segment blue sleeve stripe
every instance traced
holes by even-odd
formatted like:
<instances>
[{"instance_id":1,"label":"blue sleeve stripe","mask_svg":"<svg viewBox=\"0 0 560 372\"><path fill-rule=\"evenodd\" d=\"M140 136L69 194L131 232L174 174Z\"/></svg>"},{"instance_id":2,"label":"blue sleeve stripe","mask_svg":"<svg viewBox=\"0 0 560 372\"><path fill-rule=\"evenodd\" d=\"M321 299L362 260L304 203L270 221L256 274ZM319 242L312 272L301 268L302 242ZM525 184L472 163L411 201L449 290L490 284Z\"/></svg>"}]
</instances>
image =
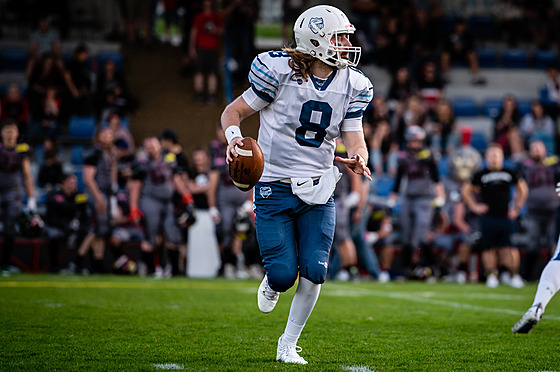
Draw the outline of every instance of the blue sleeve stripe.
<instances>
[{"instance_id":1,"label":"blue sleeve stripe","mask_svg":"<svg viewBox=\"0 0 560 372\"><path fill-rule=\"evenodd\" d=\"M358 110L362 110L364 109L366 105L353 105L355 106L350 106L348 109L348 111L358 109Z\"/></svg>"},{"instance_id":2,"label":"blue sleeve stripe","mask_svg":"<svg viewBox=\"0 0 560 372\"><path fill-rule=\"evenodd\" d=\"M373 97L373 93L368 93L370 92L366 93L365 93L357 95L356 97Z\"/></svg>"},{"instance_id":3,"label":"blue sleeve stripe","mask_svg":"<svg viewBox=\"0 0 560 372\"><path fill-rule=\"evenodd\" d=\"M251 66L252 67L250 71L254 73L255 75L259 75L263 80L269 80L271 85L279 85L278 80L273 77L265 71L258 68L254 62Z\"/></svg>"},{"instance_id":4,"label":"blue sleeve stripe","mask_svg":"<svg viewBox=\"0 0 560 372\"><path fill-rule=\"evenodd\" d=\"M273 101L273 98L271 97L267 94L263 92L257 90L253 84L251 84L252 89L258 97L267 102L270 103Z\"/></svg>"},{"instance_id":5,"label":"blue sleeve stripe","mask_svg":"<svg viewBox=\"0 0 560 372\"><path fill-rule=\"evenodd\" d=\"M253 60L252 66L254 66L256 70L260 72L271 80L277 83L278 85L278 80L273 76L269 74L264 70L260 68L256 65L255 60L262 64L266 69L267 71L271 71L270 70L265 64L261 62L259 58L258 55L254 61Z\"/></svg>"},{"instance_id":6,"label":"blue sleeve stripe","mask_svg":"<svg viewBox=\"0 0 560 372\"><path fill-rule=\"evenodd\" d=\"M362 117L363 113L363 110L359 110L361 111L349 112L345 115L345 119L358 118Z\"/></svg>"},{"instance_id":7,"label":"blue sleeve stripe","mask_svg":"<svg viewBox=\"0 0 560 372\"><path fill-rule=\"evenodd\" d=\"M264 93L271 96L271 97L275 97L276 95L276 93L270 89L266 87L258 82L254 80L251 80L251 84L252 86L256 86L261 89L259 90L267 93Z\"/></svg>"},{"instance_id":8,"label":"blue sleeve stripe","mask_svg":"<svg viewBox=\"0 0 560 372\"><path fill-rule=\"evenodd\" d=\"M277 86L269 81L264 79L258 74L254 72L252 68L251 67L249 78L250 76L251 80L254 80L254 78L258 78L260 80L265 83L269 85L274 89L276 90L277 88ZM253 78L251 78L252 76Z\"/></svg>"}]
</instances>

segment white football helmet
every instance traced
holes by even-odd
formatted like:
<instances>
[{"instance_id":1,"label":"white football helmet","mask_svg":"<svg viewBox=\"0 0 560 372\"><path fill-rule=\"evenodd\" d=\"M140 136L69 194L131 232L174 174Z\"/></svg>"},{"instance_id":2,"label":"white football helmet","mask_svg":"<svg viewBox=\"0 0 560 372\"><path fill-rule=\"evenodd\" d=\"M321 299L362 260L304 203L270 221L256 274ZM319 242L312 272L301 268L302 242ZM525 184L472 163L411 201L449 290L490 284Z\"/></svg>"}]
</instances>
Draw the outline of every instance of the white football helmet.
<instances>
[{"instance_id":1,"label":"white football helmet","mask_svg":"<svg viewBox=\"0 0 560 372\"><path fill-rule=\"evenodd\" d=\"M296 44L296 50L317 58L327 64L340 69L350 66L357 66L361 55L361 47L356 47L342 46L336 45L339 34L354 34L355 28L350 22L344 13L336 7L325 5L320 5L308 9L299 16L294 25L294 33Z\"/></svg>"}]
</instances>

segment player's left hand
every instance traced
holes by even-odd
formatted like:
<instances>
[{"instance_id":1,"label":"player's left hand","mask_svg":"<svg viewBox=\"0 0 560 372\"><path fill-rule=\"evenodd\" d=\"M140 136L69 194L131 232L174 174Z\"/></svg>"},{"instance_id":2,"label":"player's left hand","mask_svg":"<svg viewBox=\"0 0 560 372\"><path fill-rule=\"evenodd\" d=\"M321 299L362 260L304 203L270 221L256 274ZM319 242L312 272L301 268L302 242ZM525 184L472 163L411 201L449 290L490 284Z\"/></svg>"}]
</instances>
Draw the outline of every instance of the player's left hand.
<instances>
[{"instance_id":1,"label":"player's left hand","mask_svg":"<svg viewBox=\"0 0 560 372\"><path fill-rule=\"evenodd\" d=\"M36 212L37 208L37 203L35 198L34 197L30 197L29 199L28 197L27 206L28 210L32 212Z\"/></svg>"},{"instance_id":2,"label":"player's left hand","mask_svg":"<svg viewBox=\"0 0 560 372\"><path fill-rule=\"evenodd\" d=\"M367 166L364 158L361 155L357 154L349 158L343 158L336 155L335 160L343 163L355 173L363 175L369 180L372 181L371 172Z\"/></svg>"},{"instance_id":3,"label":"player's left hand","mask_svg":"<svg viewBox=\"0 0 560 372\"><path fill-rule=\"evenodd\" d=\"M234 157L238 157L238 153L234 150L236 145L240 147L244 146L243 145L242 137L234 137L228 145L226 152L226 161L228 164L232 161Z\"/></svg>"}]
</instances>

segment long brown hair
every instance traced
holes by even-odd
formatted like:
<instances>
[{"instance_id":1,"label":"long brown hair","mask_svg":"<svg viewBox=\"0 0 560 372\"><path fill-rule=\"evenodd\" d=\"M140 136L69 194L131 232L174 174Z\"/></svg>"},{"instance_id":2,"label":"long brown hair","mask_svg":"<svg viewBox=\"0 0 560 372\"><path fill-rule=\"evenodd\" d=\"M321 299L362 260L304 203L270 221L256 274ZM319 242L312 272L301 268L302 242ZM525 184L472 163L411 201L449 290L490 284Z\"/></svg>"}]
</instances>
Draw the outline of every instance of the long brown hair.
<instances>
[{"instance_id":1,"label":"long brown hair","mask_svg":"<svg viewBox=\"0 0 560 372\"><path fill-rule=\"evenodd\" d=\"M294 72L293 76L300 78L306 81L308 80L313 64L318 60L311 55L305 54L291 47L285 47L281 50L290 56L289 66L291 67Z\"/></svg>"}]
</instances>

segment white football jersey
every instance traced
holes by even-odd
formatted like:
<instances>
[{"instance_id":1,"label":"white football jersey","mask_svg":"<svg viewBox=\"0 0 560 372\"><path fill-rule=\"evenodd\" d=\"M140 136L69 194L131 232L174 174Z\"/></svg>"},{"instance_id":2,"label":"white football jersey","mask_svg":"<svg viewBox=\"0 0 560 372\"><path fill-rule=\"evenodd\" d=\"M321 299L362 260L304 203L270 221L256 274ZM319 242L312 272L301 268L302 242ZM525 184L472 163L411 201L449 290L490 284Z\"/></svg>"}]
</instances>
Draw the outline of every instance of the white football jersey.
<instances>
[{"instance_id":1,"label":"white football jersey","mask_svg":"<svg viewBox=\"0 0 560 372\"><path fill-rule=\"evenodd\" d=\"M309 77L308 81L296 78L288 62L290 58L287 54L279 51L260 53L253 61L249 75L251 87L244 92L242 97L251 108L260 112L260 123L258 142L264 154L265 166L261 181L269 182L285 178L306 177L319 177L332 166L334 160L335 140L343 131L362 131L362 118L364 110L373 97L373 87L369 79L356 68L336 69L321 85L321 81L313 76Z\"/></svg>"}]
</instances>

